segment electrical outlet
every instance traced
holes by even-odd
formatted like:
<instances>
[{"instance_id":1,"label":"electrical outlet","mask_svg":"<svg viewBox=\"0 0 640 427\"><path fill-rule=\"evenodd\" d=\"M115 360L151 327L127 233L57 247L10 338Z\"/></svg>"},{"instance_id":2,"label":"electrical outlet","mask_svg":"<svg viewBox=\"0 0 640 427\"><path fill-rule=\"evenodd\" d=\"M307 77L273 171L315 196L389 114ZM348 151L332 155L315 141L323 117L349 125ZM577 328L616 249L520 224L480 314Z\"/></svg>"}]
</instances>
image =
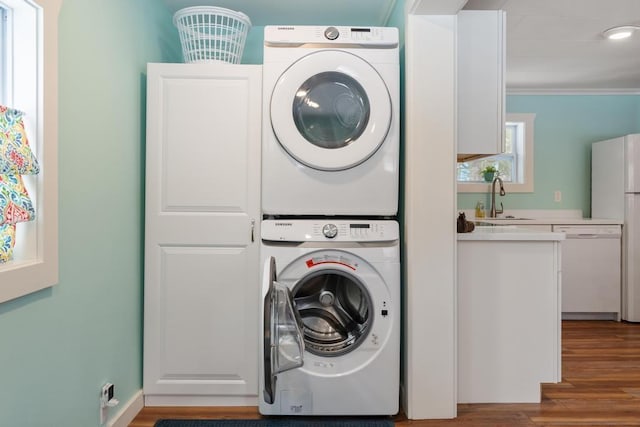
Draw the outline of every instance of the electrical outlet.
<instances>
[{"instance_id":1,"label":"electrical outlet","mask_svg":"<svg viewBox=\"0 0 640 427\"><path fill-rule=\"evenodd\" d=\"M114 398L114 389L115 389L114 385L110 383L106 383L102 388L101 395L101 402L102 406L106 406L109 401Z\"/></svg>"},{"instance_id":2,"label":"electrical outlet","mask_svg":"<svg viewBox=\"0 0 640 427\"><path fill-rule=\"evenodd\" d=\"M110 383L106 383L101 387L100 398L100 425L104 425L107 419L108 415L108 408L116 406L120 402L114 398L115 392L115 386Z\"/></svg>"},{"instance_id":3,"label":"electrical outlet","mask_svg":"<svg viewBox=\"0 0 640 427\"><path fill-rule=\"evenodd\" d=\"M562 198L562 192L560 190L556 190L554 193L554 201L557 202L561 202Z\"/></svg>"}]
</instances>

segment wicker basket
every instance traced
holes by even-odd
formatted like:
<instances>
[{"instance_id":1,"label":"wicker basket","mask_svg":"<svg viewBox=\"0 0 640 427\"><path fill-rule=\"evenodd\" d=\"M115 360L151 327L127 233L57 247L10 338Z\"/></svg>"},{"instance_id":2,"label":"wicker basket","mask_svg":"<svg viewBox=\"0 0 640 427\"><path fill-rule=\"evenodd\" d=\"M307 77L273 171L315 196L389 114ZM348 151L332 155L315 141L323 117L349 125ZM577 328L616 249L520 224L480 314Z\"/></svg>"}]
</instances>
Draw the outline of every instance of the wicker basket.
<instances>
[{"instance_id":1,"label":"wicker basket","mask_svg":"<svg viewBox=\"0 0 640 427\"><path fill-rule=\"evenodd\" d=\"M247 35L251 25L250 19L243 13L219 7L205 6L190 7L179 10L174 14L173 21L179 33L185 63L221 61L236 64L240 63Z\"/></svg>"}]
</instances>

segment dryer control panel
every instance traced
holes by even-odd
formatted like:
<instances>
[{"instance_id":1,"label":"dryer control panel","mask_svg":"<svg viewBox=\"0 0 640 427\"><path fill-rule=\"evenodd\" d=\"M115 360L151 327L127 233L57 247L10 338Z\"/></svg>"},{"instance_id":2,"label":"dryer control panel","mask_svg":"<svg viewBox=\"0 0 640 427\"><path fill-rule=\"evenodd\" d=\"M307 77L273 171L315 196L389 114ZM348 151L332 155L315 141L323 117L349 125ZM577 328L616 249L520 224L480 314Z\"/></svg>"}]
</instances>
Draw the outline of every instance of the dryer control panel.
<instances>
[{"instance_id":1,"label":"dryer control panel","mask_svg":"<svg viewBox=\"0 0 640 427\"><path fill-rule=\"evenodd\" d=\"M351 47L376 48L389 48L398 47L399 37L398 29L394 27L357 27L335 26L265 26L264 37L264 45L275 47L279 46L287 47L322 44L326 44L338 47L345 45Z\"/></svg>"},{"instance_id":2,"label":"dryer control panel","mask_svg":"<svg viewBox=\"0 0 640 427\"><path fill-rule=\"evenodd\" d=\"M336 220L328 219L298 220L281 219L283 220L263 220L261 228L261 234L262 240L269 241L298 242L384 242L399 240L399 226L397 221L387 220L370 221L366 220Z\"/></svg>"}]
</instances>

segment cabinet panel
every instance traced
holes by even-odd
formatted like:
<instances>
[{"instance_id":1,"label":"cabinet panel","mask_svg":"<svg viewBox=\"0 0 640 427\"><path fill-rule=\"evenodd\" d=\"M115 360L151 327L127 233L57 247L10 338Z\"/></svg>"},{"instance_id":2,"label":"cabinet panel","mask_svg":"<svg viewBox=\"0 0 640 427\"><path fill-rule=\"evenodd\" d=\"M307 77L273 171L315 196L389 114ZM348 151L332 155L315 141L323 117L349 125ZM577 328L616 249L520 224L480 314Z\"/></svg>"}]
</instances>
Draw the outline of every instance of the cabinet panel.
<instances>
[{"instance_id":1,"label":"cabinet panel","mask_svg":"<svg viewBox=\"0 0 640 427\"><path fill-rule=\"evenodd\" d=\"M148 64L145 235L144 389L146 404L249 404L246 399L257 396L259 273L259 255L260 189L261 66L214 64Z\"/></svg>"},{"instance_id":2,"label":"cabinet panel","mask_svg":"<svg viewBox=\"0 0 640 427\"><path fill-rule=\"evenodd\" d=\"M457 303L458 323L458 403L493 403L539 402L541 398L540 383L561 381L560 348L559 266L560 260L559 243L554 241L465 241L458 244L458 299ZM496 266L496 259L500 259L500 267Z\"/></svg>"},{"instance_id":3,"label":"cabinet panel","mask_svg":"<svg viewBox=\"0 0 640 427\"><path fill-rule=\"evenodd\" d=\"M166 247L160 249L160 277L157 313L160 323L156 326L161 356L155 366L159 385L171 385L174 392L228 394L228 384L250 389L254 387L257 377L255 358L258 343L255 334L257 319L255 311L245 312L246 308L256 306L259 296L247 291L245 286L239 286L250 278L239 277L238 272L247 272L246 266L251 261L251 254L242 248L216 247ZM227 282L224 278L235 278L239 283ZM248 342L253 343L254 349L246 347ZM187 385L187 380L196 383Z\"/></svg>"},{"instance_id":4,"label":"cabinet panel","mask_svg":"<svg viewBox=\"0 0 640 427\"><path fill-rule=\"evenodd\" d=\"M494 10L465 10L458 13L458 32L457 49L458 67L457 71L458 93L458 159L460 160L496 154L504 152L505 94L505 25L506 19L505 12Z\"/></svg>"},{"instance_id":5,"label":"cabinet panel","mask_svg":"<svg viewBox=\"0 0 640 427\"><path fill-rule=\"evenodd\" d=\"M179 211L219 211L242 212L247 211L247 155L247 115L250 110L247 80L239 77L221 80L211 79L168 78L163 83L162 109L164 129L160 142L162 154L162 205L164 210Z\"/></svg>"}]
</instances>

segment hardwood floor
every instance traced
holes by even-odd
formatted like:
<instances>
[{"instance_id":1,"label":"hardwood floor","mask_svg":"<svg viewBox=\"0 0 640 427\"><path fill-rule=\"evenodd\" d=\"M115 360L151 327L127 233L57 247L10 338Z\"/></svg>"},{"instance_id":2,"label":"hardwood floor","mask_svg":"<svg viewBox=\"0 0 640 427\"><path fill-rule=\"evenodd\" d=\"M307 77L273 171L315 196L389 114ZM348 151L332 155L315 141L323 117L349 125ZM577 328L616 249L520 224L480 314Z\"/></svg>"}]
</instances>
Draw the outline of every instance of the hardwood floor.
<instances>
[{"instance_id":1,"label":"hardwood floor","mask_svg":"<svg viewBox=\"0 0 640 427\"><path fill-rule=\"evenodd\" d=\"M640 324L608 321L564 321L562 336L562 365L563 381L558 384L546 384L542 386L542 402L538 404L458 404L458 418L451 420L408 420L401 414L394 417L396 426L503 426L507 427L534 426L562 427L567 426L625 426L640 425ZM260 418L256 407L199 407L195 408L145 407L128 427L152 427L157 419L167 418Z\"/></svg>"}]
</instances>

